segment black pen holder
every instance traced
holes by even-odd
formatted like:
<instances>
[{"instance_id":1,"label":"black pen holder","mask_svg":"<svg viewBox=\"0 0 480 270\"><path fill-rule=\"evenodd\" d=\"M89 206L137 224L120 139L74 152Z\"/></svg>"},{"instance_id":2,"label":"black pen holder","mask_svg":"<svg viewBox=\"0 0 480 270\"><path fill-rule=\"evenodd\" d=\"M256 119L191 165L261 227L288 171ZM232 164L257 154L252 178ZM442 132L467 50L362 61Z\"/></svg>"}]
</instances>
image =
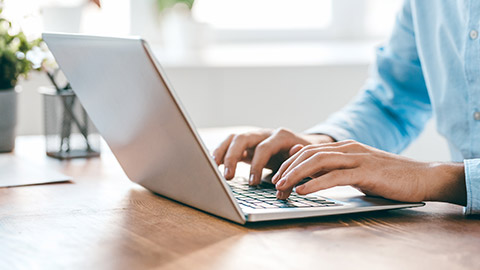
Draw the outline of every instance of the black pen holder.
<instances>
[{"instance_id":1,"label":"black pen holder","mask_svg":"<svg viewBox=\"0 0 480 270\"><path fill-rule=\"evenodd\" d=\"M51 157L63 159L98 157L100 154L100 136L83 107L72 90L64 90L58 91L52 87L40 87L39 92L43 95L44 101L44 122L46 142L46 154Z\"/></svg>"}]
</instances>

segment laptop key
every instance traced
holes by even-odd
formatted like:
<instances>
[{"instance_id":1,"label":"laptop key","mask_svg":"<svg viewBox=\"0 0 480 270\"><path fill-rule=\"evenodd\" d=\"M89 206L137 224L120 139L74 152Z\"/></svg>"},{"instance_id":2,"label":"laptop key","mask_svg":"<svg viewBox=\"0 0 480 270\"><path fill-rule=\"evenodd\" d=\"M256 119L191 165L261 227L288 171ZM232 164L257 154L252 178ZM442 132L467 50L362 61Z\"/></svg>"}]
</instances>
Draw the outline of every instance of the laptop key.
<instances>
[{"instance_id":1,"label":"laptop key","mask_svg":"<svg viewBox=\"0 0 480 270\"><path fill-rule=\"evenodd\" d=\"M235 197L239 202L242 207L246 207L254 209L264 209L287 208L300 208L323 207L329 207L342 205L332 201L328 200L324 198L310 195L304 196L300 196L293 191L288 200L276 200L276 190L270 185L262 185L255 187L248 186L246 183L239 183L234 181L229 183Z\"/></svg>"}]
</instances>

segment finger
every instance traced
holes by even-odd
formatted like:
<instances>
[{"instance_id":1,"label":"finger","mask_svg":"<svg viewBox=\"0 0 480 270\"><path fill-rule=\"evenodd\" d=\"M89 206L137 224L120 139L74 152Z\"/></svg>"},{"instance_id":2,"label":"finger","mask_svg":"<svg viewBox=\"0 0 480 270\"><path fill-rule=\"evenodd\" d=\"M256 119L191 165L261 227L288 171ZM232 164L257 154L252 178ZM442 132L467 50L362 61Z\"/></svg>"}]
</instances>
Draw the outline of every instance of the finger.
<instances>
[{"instance_id":1,"label":"finger","mask_svg":"<svg viewBox=\"0 0 480 270\"><path fill-rule=\"evenodd\" d=\"M356 153L361 152L361 145L354 141L348 140L349 141L344 141L330 144L314 145L306 147L302 149L293 157L288 160L282 165L283 167L281 171L279 169L279 179L283 177L299 164L311 156L315 153L320 152L328 152L351 153Z\"/></svg>"},{"instance_id":2,"label":"finger","mask_svg":"<svg viewBox=\"0 0 480 270\"><path fill-rule=\"evenodd\" d=\"M282 191L277 190L276 194L276 198L279 200L286 200L290 195L292 191L292 189L288 189L290 190Z\"/></svg>"},{"instance_id":3,"label":"finger","mask_svg":"<svg viewBox=\"0 0 480 270\"><path fill-rule=\"evenodd\" d=\"M358 175L353 169L345 169L341 170L335 170L321 176L322 177L315 178L304 184L300 185L295 188L296 193L301 195L305 195L311 193L322 190L337 186L354 185L357 183Z\"/></svg>"},{"instance_id":4,"label":"finger","mask_svg":"<svg viewBox=\"0 0 480 270\"><path fill-rule=\"evenodd\" d=\"M225 168L224 175L226 179L231 179L235 176L236 166L239 161L241 161L244 154L247 149L252 147L256 145L263 140L268 136L257 133L244 133L246 134L241 134L234 136L228 148L224 158L224 162Z\"/></svg>"},{"instance_id":5,"label":"finger","mask_svg":"<svg viewBox=\"0 0 480 270\"><path fill-rule=\"evenodd\" d=\"M285 173L286 170L290 167L292 163L296 161L301 154L305 151L308 151L312 149L318 149L322 147L333 147L349 143L352 141L339 141L341 142L337 142L327 143L318 145L308 145L302 148L284 162L282 164L277 172L272 179L272 183L275 184L282 178Z\"/></svg>"},{"instance_id":6,"label":"finger","mask_svg":"<svg viewBox=\"0 0 480 270\"><path fill-rule=\"evenodd\" d=\"M235 135L233 134L230 134L213 152L213 157L217 165L219 165L223 163L223 160L228 148L232 141Z\"/></svg>"},{"instance_id":7,"label":"finger","mask_svg":"<svg viewBox=\"0 0 480 270\"><path fill-rule=\"evenodd\" d=\"M284 178L292 169L296 167L303 162L308 159L312 156L318 153L321 153L320 148L321 150L321 146L316 146L318 147L310 146L312 147L305 148L298 152L295 159L292 161L288 161L289 164L282 168L282 172L279 175L279 179Z\"/></svg>"},{"instance_id":8,"label":"finger","mask_svg":"<svg viewBox=\"0 0 480 270\"><path fill-rule=\"evenodd\" d=\"M295 154L299 151L305 146L301 144L297 144L293 146L289 151L289 156L291 156Z\"/></svg>"},{"instance_id":9,"label":"finger","mask_svg":"<svg viewBox=\"0 0 480 270\"><path fill-rule=\"evenodd\" d=\"M246 149L248 144L247 139L245 135L235 135L228 147L227 151L224 158L224 176L227 180L231 179L235 176L236 166L238 162L242 159L242 156Z\"/></svg>"},{"instance_id":10,"label":"finger","mask_svg":"<svg viewBox=\"0 0 480 270\"><path fill-rule=\"evenodd\" d=\"M304 147L304 145L300 144L295 144L289 151L289 156L293 156L294 155ZM271 180L271 181L274 185L279 179L281 174L275 173ZM283 166L283 163L282 164Z\"/></svg>"},{"instance_id":11,"label":"finger","mask_svg":"<svg viewBox=\"0 0 480 270\"><path fill-rule=\"evenodd\" d=\"M261 180L261 176L263 168L265 168L268 162L272 157L272 156L276 154L285 148L285 142L278 137L277 135L273 135L257 145L255 149L251 164L249 183L251 185L256 185L260 184Z\"/></svg>"},{"instance_id":12,"label":"finger","mask_svg":"<svg viewBox=\"0 0 480 270\"><path fill-rule=\"evenodd\" d=\"M319 172L323 172L341 169L351 169L359 166L362 154L349 154L333 152L319 152L304 161L294 168L279 181L277 182L276 187L279 190L283 191L291 188L305 178Z\"/></svg>"}]
</instances>

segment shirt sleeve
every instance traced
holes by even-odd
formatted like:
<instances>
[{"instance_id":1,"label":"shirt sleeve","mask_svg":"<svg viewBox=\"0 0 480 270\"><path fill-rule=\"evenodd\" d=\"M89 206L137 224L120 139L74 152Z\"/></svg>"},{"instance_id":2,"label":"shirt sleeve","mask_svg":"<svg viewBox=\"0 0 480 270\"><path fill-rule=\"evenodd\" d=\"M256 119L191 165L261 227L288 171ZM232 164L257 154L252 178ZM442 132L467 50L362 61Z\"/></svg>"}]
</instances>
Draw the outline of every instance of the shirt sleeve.
<instances>
[{"instance_id":1,"label":"shirt sleeve","mask_svg":"<svg viewBox=\"0 0 480 270\"><path fill-rule=\"evenodd\" d=\"M464 209L464 213L468 215L475 214L480 214L480 159L468 159L464 160L465 180L467 195L467 204Z\"/></svg>"},{"instance_id":2,"label":"shirt sleeve","mask_svg":"<svg viewBox=\"0 0 480 270\"><path fill-rule=\"evenodd\" d=\"M422 71L421 63L417 52L414 27L409 1L405 1L402 9L397 16L396 23L391 36L386 45L377 49L376 54L376 62L371 66L370 77L358 95L344 108L331 116L324 122L306 131L308 133L316 133L327 134L337 140L353 139L374 147L391 152L398 153L408 146L410 142L416 138L423 129L426 122L431 116L431 103Z\"/></svg>"}]
</instances>

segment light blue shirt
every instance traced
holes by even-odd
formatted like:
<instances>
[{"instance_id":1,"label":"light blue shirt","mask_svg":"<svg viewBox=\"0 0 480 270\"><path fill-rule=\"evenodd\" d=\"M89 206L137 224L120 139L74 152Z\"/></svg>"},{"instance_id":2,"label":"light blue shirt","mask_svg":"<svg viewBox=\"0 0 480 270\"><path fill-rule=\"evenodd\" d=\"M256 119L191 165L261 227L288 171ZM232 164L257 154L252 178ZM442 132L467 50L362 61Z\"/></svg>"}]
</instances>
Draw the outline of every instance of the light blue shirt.
<instances>
[{"instance_id":1,"label":"light blue shirt","mask_svg":"<svg viewBox=\"0 0 480 270\"><path fill-rule=\"evenodd\" d=\"M370 77L360 94L345 108L331 116L326 122L312 128L307 132L328 134L337 140L352 139L390 152L399 153L404 149L419 135L428 119L433 116L436 121L438 132L448 140L452 161L464 163L466 177L467 199L466 214L480 214L480 20L480 0L410 1L406 0L398 15L393 32L388 42L376 51L376 61L372 68Z\"/></svg>"}]
</instances>

